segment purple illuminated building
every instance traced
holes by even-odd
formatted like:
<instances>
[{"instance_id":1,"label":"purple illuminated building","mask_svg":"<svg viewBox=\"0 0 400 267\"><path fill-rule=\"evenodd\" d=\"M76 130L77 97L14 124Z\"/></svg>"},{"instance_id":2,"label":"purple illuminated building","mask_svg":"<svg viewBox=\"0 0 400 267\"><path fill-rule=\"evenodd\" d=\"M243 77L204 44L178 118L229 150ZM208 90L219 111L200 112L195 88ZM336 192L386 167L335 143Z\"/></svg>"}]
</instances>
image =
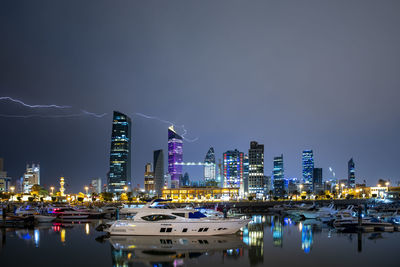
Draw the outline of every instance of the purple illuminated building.
<instances>
[{"instance_id":1,"label":"purple illuminated building","mask_svg":"<svg viewBox=\"0 0 400 267\"><path fill-rule=\"evenodd\" d=\"M182 174L182 165L178 164L183 162L183 140L181 136L177 134L172 125L168 130L168 172L171 177L171 188L179 188L179 184L180 178Z\"/></svg>"}]
</instances>

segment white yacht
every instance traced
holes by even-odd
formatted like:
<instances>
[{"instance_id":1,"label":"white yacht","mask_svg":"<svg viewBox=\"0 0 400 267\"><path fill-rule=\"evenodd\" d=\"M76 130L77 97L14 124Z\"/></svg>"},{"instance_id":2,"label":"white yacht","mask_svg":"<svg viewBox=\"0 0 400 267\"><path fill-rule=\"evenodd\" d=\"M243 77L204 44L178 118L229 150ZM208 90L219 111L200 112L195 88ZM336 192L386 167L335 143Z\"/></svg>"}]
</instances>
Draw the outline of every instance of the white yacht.
<instances>
[{"instance_id":1,"label":"white yacht","mask_svg":"<svg viewBox=\"0 0 400 267\"><path fill-rule=\"evenodd\" d=\"M160 208L152 203L144 207L132 210L133 214L131 219L118 220L110 224L103 230L107 232L111 235L150 235L187 236L200 236L223 235L236 233L241 228L248 224L249 219L233 218L208 217L202 213L193 209Z\"/></svg>"}]
</instances>

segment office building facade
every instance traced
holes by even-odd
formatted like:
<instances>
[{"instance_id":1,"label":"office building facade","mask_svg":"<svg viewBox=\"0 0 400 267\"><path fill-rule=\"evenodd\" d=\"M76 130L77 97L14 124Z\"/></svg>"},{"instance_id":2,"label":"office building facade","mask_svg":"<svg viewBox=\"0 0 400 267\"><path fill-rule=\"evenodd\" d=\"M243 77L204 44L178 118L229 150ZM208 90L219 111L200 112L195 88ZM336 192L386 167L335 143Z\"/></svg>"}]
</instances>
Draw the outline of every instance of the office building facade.
<instances>
[{"instance_id":1,"label":"office building facade","mask_svg":"<svg viewBox=\"0 0 400 267\"><path fill-rule=\"evenodd\" d=\"M10 190L11 178L7 176L7 172L4 169L4 163L3 158L0 158L0 192L9 192Z\"/></svg>"},{"instance_id":2,"label":"office building facade","mask_svg":"<svg viewBox=\"0 0 400 267\"><path fill-rule=\"evenodd\" d=\"M164 155L163 150L156 150L153 152L154 180L154 187L155 193L157 196L161 196L163 187L164 187L165 182L164 177Z\"/></svg>"},{"instance_id":3,"label":"office building facade","mask_svg":"<svg viewBox=\"0 0 400 267\"><path fill-rule=\"evenodd\" d=\"M108 175L108 188L109 192L114 193L121 193L126 191L125 188L128 187L128 191L131 187L131 142L132 144L131 135L131 129L132 125L131 120L128 116L120 112L114 111L113 114L113 119L111 140L110 159L110 169Z\"/></svg>"},{"instance_id":4,"label":"office building facade","mask_svg":"<svg viewBox=\"0 0 400 267\"><path fill-rule=\"evenodd\" d=\"M249 158L248 154L244 154L243 165L243 185L240 191L240 196L243 197L247 197L249 193Z\"/></svg>"},{"instance_id":5,"label":"office building facade","mask_svg":"<svg viewBox=\"0 0 400 267\"><path fill-rule=\"evenodd\" d=\"M309 188L310 186L312 191L313 178L314 160L313 150L304 150L302 154L302 173L304 182Z\"/></svg>"},{"instance_id":6,"label":"office building facade","mask_svg":"<svg viewBox=\"0 0 400 267\"><path fill-rule=\"evenodd\" d=\"M31 189L33 185L40 185L40 165L38 164L33 164L31 165L27 164L26 168L26 172L24 173L23 178L22 185L24 194L25 193L30 193Z\"/></svg>"},{"instance_id":7,"label":"office building facade","mask_svg":"<svg viewBox=\"0 0 400 267\"><path fill-rule=\"evenodd\" d=\"M259 198L263 197L265 192L264 191L264 145L259 144L255 141L250 142L250 147L248 155L249 166L248 185L248 190L249 194L253 195Z\"/></svg>"},{"instance_id":8,"label":"office building facade","mask_svg":"<svg viewBox=\"0 0 400 267\"><path fill-rule=\"evenodd\" d=\"M281 153L281 156L274 157L273 164L273 187L274 187L273 191L275 196L280 197L284 197L286 193L285 190L284 170L283 160L283 156Z\"/></svg>"},{"instance_id":9,"label":"office building facade","mask_svg":"<svg viewBox=\"0 0 400 267\"><path fill-rule=\"evenodd\" d=\"M155 185L154 172L153 172L151 163L147 163L145 166L144 179L144 184L145 192L147 192L149 194L153 194L155 191Z\"/></svg>"},{"instance_id":10,"label":"office building facade","mask_svg":"<svg viewBox=\"0 0 400 267\"><path fill-rule=\"evenodd\" d=\"M102 182L101 178L94 178L96 179L92 179L90 186L90 189L92 193L94 193L98 194L102 193Z\"/></svg>"},{"instance_id":11,"label":"office building facade","mask_svg":"<svg viewBox=\"0 0 400 267\"><path fill-rule=\"evenodd\" d=\"M224 153L223 156L223 163L224 183L224 187L227 188L241 188L243 183L243 167L244 153L239 151L235 149L236 150L231 150Z\"/></svg>"},{"instance_id":12,"label":"office building facade","mask_svg":"<svg viewBox=\"0 0 400 267\"><path fill-rule=\"evenodd\" d=\"M321 168L314 168L313 171L313 189L314 193L319 193L322 191L324 191L323 182L323 169Z\"/></svg>"}]
</instances>

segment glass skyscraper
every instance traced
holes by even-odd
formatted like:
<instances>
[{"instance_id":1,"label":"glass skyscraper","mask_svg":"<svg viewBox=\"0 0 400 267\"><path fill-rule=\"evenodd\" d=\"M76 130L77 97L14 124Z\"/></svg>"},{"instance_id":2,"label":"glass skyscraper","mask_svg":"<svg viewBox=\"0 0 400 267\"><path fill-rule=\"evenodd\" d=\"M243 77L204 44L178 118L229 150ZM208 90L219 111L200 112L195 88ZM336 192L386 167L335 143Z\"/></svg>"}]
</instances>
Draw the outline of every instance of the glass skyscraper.
<instances>
[{"instance_id":1,"label":"glass skyscraper","mask_svg":"<svg viewBox=\"0 0 400 267\"><path fill-rule=\"evenodd\" d=\"M314 193L317 193L323 191L323 172L322 168L314 168L313 171L313 189Z\"/></svg>"},{"instance_id":2,"label":"glass skyscraper","mask_svg":"<svg viewBox=\"0 0 400 267\"><path fill-rule=\"evenodd\" d=\"M239 188L242 186L243 180L243 167L244 153L239 151L235 149L236 150L230 151L228 151L223 154L223 161L224 183L224 187L231 188Z\"/></svg>"},{"instance_id":3,"label":"glass skyscraper","mask_svg":"<svg viewBox=\"0 0 400 267\"><path fill-rule=\"evenodd\" d=\"M163 150L155 150L153 153L153 159L154 173L155 193L156 195L161 196L162 194L162 190L165 184L164 175L164 155Z\"/></svg>"},{"instance_id":4,"label":"glass skyscraper","mask_svg":"<svg viewBox=\"0 0 400 267\"><path fill-rule=\"evenodd\" d=\"M355 164L352 158L351 158L348 163L348 186L352 188L355 188Z\"/></svg>"},{"instance_id":5,"label":"glass skyscraper","mask_svg":"<svg viewBox=\"0 0 400 267\"><path fill-rule=\"evenodd\" d=\"M113 113L113 120L111 140L110 159L110 168L108 176L108 188L109 192L116 193L120 193L125 191L124 188L127 187L130 189L131 183L131 119L125 114L115 111Z\"/></svg>"},{"instance_id":6,"label":"glass skyscraper","mask_svg":"<svg viewBox=\"0 0 400 267\"><path fill-rule=\"evenodd\" d=\"M278 197L283 197L285 194L285 188L284 173L283 160L283 156L281 153L281 156L275 157L274 156L273 167L273 179L274 191L274 195Z\"/></svg>"},{"instance_id":7,"label":"glass skyscraper","mask_svg":"<svg viewBox=\"0 0 400 267\"><path fill-rule=\"evenodd\" d=\"M243 188L240 193L241 193L241 196L247 196L249 188L248 181L249 183L249 158L248 154L244 154L243 165Z\"/></svg>"},{"instance_id":8,"label":"glass skyscraper","mask_svg":"<svg viewBox=\"0 0 400 267\"><path fill-rule=\"evenodd\" d=\"M214 148L212 146L208 151L205 158L204 163L204 179L206 183L210 181L215 182L216 180L216 165Z\"/></svg>"},{"instance_id":9,"label":"glass skyscraper","mask_svg":"<svg viewBox=\"0 0 400 267\"><path fill-rule=\"evenodd\" d=\"M249 165L248 188L248 192L258 197L262 197L264 194L264 145L258 143L254 141L250 142L250 147L248 156L249 160Z\"/></svg>"},{"instance_id":10,"label":"glass skyscraper","mask_svg":"<svg viewBox=\"0 0 400 267\"><path fill-rule=\"evenodd\" d=\"M314 162L313 151L311 150L304 150L302 154L302 171L304 182L309 185L312 186L313 182L313 176Z\"/></svg>"},{"instance_id":11,"label":"glass skyscraper","mask_svg":"<svg viewBox=\"0 0 400 267\"><path fill-rule=\"evenodd\" d=\"M173 126L168 128L168 172L171 177L171 188L179 188L179 184L180 178L182 174L182 165L178 164L183 162L183 140L181 136L176 133Z\"/></svg>"}]
</instances>

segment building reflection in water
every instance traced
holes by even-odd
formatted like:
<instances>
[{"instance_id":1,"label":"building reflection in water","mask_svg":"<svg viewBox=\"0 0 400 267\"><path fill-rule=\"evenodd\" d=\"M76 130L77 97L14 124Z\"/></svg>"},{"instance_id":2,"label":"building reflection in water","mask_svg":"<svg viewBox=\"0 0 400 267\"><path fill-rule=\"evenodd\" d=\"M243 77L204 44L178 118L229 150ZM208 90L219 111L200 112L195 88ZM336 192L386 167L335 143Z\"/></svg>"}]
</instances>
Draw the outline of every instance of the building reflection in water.
<instances>
[{"instance_id":1,"label":"building reflection in water","mask_svg":"<svg viewBox=\"0 0 400 267\"><path fill-rule=\"evenodd\" d=\"M312 247L313 241L312 225L303 225L301 231L302 248L306 254L310 252Z\"/></svg>"},{"instance_id":2,"label":"building reflection in water","mask_svg":"<svg viewBox=\"0 0 400 267\"><path fill-rule=\"evenodd\" d=\"M35 229L34 232L34 239L35 247L39 248L37 247L39 247L40 237L40 231L37 229Z\"/></svg>"},{"instance_id":3,"label":"building reflection in water","mask_svg":"<svg viewBox=\"0 0 400 267\"><path fill-rule=\"evenodd\" d=\"M273 239L273 245L276 247L282 247L283 245L283 224L280 217L278 216L271 216L271 228Z\"/></svg>"},{"instance_id":4,"label":"building reflection in water","mask_svg":"<svg viewBox=\"0 0 400 267\"><path fill-rule=\"evenodd\" d=\"M113 266L132 266L138 263L141 263L152 266L180 266L185 265L185 261L197 258L203 255L212 255L216 252L220 252L225 257L241 257L243 254L243 247L245 246L240 236L234 235L229 236L193 236L189 237L175 236L111 236L109 240L111 247L112 262Z\"/></svg>"},{"instance_id":5,"label":"building reflection in water","mask_svg":"<svg viewBox=\"0 0 400 267\"><path fill-rule=\"evenodd\" d=\"M21 239L27 241L28 243L32 243L36 246L34 247L39 247L40 237L40 233L39 229L17 229L19 230L15 230L15 234Z\"/></svg>"},{"instance_id":6,"label":"building reflection in water","mask_svg":"<svg viewBox=\"0 0 400 267\"><path fill-rule=\"evenodd\" d=\"M264 257L263 258L264 248L263 246L264 242L264 224L263 224L266 220L265 216L258 215L252 217L252 221L248 225L248 226L244 228L243 233L243 242L249 246L248 250L249 260L251 265L255 265L259 263L263 263Z\"/></svg>"}]
</instances>

